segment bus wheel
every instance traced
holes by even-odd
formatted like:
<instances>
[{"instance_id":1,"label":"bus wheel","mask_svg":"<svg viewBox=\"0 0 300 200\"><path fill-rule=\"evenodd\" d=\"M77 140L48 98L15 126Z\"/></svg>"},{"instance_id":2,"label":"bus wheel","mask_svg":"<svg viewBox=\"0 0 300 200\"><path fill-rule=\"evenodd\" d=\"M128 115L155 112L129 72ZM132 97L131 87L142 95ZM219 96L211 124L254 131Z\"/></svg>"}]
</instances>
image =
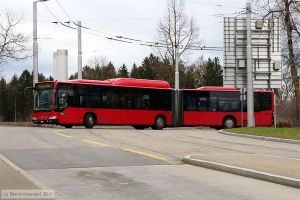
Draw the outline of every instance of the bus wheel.
<instances>
[{"instance_id":1,"label":"bus wheel","mask_svg":"<svg viewBox=\"0 0 300 200\"><path fill-rule=\"evenodd\" d=\"M86 114L84 118L84 126L89 129L93 128L93 127L95 123L95 118L92 114L88 113L90 114Z\"/></svg>"},{"instance_id":2,"label":"bus wheel","mask_svg":"<svg viewBox=\"0 0 300 200\"><path fill-rule=\"evenodd\" d=\"M65 128L69 128L68 129L73 127L73 125L64 125Z\"/></svg>"},{"instance_id":3,"label":"bus wheel","mask_svg":"<svg viewBox=\"0 0 300 200\"><path fill-rule=\"evenodd\" d=\"M235 118L231 117L225 117L223 121L223 128L227 129L228 128L235 128L236 126L236 122Z\"/></svg>"},{"instance_id":4,"label":"bus wheel","mask_svg":"<svg viewBox=\"0 0 300 200\"><path fill-rule=\"evenodd\" d=\"M150 127L153 129L157 130L161 130L166 127L166 121L164 117L162 116L157 116L155 120L155 122L154 126Z\"/></svg>"}]
</instances>

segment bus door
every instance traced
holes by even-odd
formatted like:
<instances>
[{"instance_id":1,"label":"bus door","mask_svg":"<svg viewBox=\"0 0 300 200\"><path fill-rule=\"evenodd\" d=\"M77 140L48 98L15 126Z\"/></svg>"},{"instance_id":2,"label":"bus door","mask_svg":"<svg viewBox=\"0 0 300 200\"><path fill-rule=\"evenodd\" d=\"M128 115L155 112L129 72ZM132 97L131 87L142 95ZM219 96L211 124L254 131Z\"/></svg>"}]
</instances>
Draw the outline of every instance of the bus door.
<instances>
[{"instance_id":1,"label":"bus door","mask_svg":"<svg viewBox=\"0 0 300 200\"><path fill-rule=\"evenodd\" d=\"M272 125L273 112L272 105L272 96L273 96L271 92L259 92L260 102L259 117L259 124L257 125L266 126Z\"/></svg>"},{"instance_id":2,"label":"bus door","mask_svg":"<svg viewBox=\"0 0 300 200\"><path fill-rule=\"evenodd\" d=\"M222 121L222 117L223 117L222 113L219 112L218 107L218 98L215 96L211 95L209 99L210 99L209 102L207 120L207 125L209 125L216 126L220 124L220 121Z\"/></svg>"},{"instance_id":3,"label":"bus door","mask_svg":"<svg viewBox=\"0 0 300 200\"><path fill-rule=\"evenodd\" d=\"M217 107L217 103L216 98L214 99L210 99L209 94L209 92L205 91L184 91L184 125L186 126L207 125L211 125L216 123L218 119Z\"/></svg>"}]
</instances>

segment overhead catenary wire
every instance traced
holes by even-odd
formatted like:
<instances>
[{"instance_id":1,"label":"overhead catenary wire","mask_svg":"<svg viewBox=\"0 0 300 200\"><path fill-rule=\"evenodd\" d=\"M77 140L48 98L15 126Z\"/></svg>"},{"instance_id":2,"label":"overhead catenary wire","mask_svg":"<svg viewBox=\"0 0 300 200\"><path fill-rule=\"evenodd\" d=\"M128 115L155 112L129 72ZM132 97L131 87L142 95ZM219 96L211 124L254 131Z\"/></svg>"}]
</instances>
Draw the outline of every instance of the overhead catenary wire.
<instances>
[{"instance_id":1,"label":"overhead catenary wire","mask_svg":"<svg viewBox=\"0 0 300 200\"><path fill-rule=\"evenodd\" d=\"M230 13L224 13L209 15L204 15L207 16L212 16L214 18L218 18L227 16L241 14L245 14L242 12L246 12L243 10L242 11ZM143 41L139 39L132 38L123 36L121 35L117 35L116 38L130 40L136 41L140 42L151 43L157 44L157 42L153 42ZM78 26L78 24L74 22L66 10L59 1L60 0L56 0L57 3L62 10L69 19L71 21L76 25ZM113 34L110 34L99 31L90 27L84 26L81 25L81 27L92 31L99 32L97 33L113 36Z\"/></svg>"},{"instance_id":2,"label":"overhead catenary wire","mask_svg":"<svg viewBox=\"0 0 300 200\"><path fill-rule=\"evenodd\" d=\"M152 20L156 19L155 20L159 19L159 17L127 17L123 18L108 18L104 19L106 18L102 19L85 19L81 21L88 22L100 22L115 21L126 21L141 20Z\"/></svg>"},{"instance_id":3,"label":"overhead catenary wire","mask_svg":"<svg viewBox=\"0 0 300 200\"><path fill-rule=\"evenodd\" d=\"M165 44L158 42L149 41L145 41L138 39L124 36L120 35L116 35L105 33L89 27L80 25L75 22L74 21L63 6L58 2L60 1L56 0L57 3L61 9L63 11L70 21L68 22L63 23L47 6L47 5L43 3L43 4L49 13L56 19L59 24L72 29L77 30L77 28L65 24L72 22L74 25L79 26L87 30L83 31L84 32L88 33L89 34L113 41L136 45L152 47L169 48L169 46ZM194 46L187 49L194 50L198 50L202 51L206 50L209 51L221 51L223 50L216 48L218 47L204 47Z\"/></svg>"},{"instance_id":4,"label":"overhead catenary wire","mask_svg":"<svg viewBox=\"0 0 300 200\"><path fill-rule=\"evenodd\" d=\"M234 8L243 9L242 7L232 6L226 5L224 4L212 3L193 1L187 0L188 3L196 4L200 4L202 6L210 6L217 7L230 8Z\"/></svg>"},{"instance_id":5,"label":"overhead catenary wire","mask_svg":"<svg viewBox=\"0 0 300 200\"><path fill-rule=\"evenodd\" d=\"M61 9L68 18L74 25L79 26L82 28L88 29L89 30L93 30L91 28L84 26L80 25L73 20L70 16L66 10L58 0L56 0L56 2ZM94 31L97 32L99 31Z\"/></svg>"},{"instance_id":6,"label":"overhead catenary wire","mask_svg":"<svg viewBox=\"0 0 300 200\"><path fill-rule=\"evenodd\" d=\"M44 6L47 10L58 22L59 23L64 26L72 29L77 30L76 28L69 26L61 22L58 18L47 6L44 2L42 2Z\"/></svg>"},{"instance_id":7,"label":"overhead catenary wire","mask_svg":"<svg viewBox=\"0 0 300 200\"><path fill-rule=\"evenodd\" d=\"M56 0L56 2L65 14L69 19L69 20L73 22L73 21L70 16L59 2L60 1Z\"/></svg>"}]
</instances>

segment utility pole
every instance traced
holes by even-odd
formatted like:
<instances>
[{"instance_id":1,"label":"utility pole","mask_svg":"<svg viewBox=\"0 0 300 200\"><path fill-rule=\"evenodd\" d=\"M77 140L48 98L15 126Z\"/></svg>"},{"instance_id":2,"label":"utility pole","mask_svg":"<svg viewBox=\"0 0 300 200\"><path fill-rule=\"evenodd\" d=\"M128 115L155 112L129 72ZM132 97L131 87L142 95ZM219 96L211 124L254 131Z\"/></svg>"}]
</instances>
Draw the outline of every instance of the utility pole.
<instances>
[{"instance_id":1,"label":"utility pole","mask_svg":"<svg viewBox=\"0 0 300 200\"><path fill-rule=\"evenodd\" d=\"M247 115L248 127L255 127L254 112L254 99L253 82L252 55L251 35L251 4L249 3L246 4L246 9L247 37Z\"/></svg>"},{"instance_id":2,"label":"utility pole","mask_svg":"<svg viewBox=\"0 0 300 200\"><path fill-rule=\"evenodd\" d=\"M179 63L178 58L179 60L178 55L178 45L175 45L175 89L178 90L179 90Z\"/></svg>"},{"instance_id":3,"label":"utility pole","mask_svg":"<svg viewBox=\"0 0 300 200\"><path fill-rule=\"evenodd\" d=\"M14 101L15 99L14 104L15 110L14 114L15 122L17 122L17 105L16 100L16 96L15 94L15 98Z\"/></svg>"},{"instance_id":4,"label":"utility pole","mask_svg":"<svg viewBox=\"0 0 300 200\"><path fill-rule=\"evenodd\" d=\"M82 45L81 40L81 21L78 21L77 28L78 26L78 79L82 79L82 47L81 43Z\"/></svg>"},{"instance_id":5,"label":"utility pole","mask_svg":"<svg viewBox=\"0 0 300 200\"><path fill-rule=\"evenodd\" d=\"M38 0L33 2L33 88L38 81L38 53L37 30L37 3L40 2L44 2L49 0Z\"/></svg>"},{"instance_id":6,"label":"utility pole","mask_svg":"<svg viewBox=\"0 0 300 200\"><path fill-rule=\"evenodd\" d=\"M37 34L37 2L39 1L34 1L33 4L33 88L38 81L38 51Z\"/></svg>"},{"instance_id":7,"label":"utility pole","mask_svg":"<svg viewBox=\"0 0 300 200\"><path fill-rule=\"evenodd\" d=\"M175 107L174 109L175 113L174 118L175 116L175 126L179 126L179 69L178 58L179 60L178 55L178 47L179 46L175 45L175 86L174 84L175 90L175 94L174 99L175 97L174 101Z\"/></svg>"}]
</instances>

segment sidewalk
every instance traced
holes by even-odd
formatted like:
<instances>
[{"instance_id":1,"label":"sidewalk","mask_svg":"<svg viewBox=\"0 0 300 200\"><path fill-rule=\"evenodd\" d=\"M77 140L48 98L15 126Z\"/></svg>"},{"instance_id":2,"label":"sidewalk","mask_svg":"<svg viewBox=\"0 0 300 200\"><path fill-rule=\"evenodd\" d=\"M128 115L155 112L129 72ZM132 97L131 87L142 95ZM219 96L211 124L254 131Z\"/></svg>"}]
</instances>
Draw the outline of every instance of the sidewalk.
<instances>
[{"instance_id":1,"label":"sidewalk","mask_svg":"<svg viewBox=\"0 0 300 200\"><path fill-rule=\"evenodd\" d=\"M51 190L45 190L46 188L43 184L39 182L29 175L24 171L11 162L6 158L2 155L0 153L0 200L3 199L11 199L13 198L11 197L6 198L2 196L2 192L6 190L11 191L10 195L20 193L21 191L30 194L37 194L34 199L39 200L51 200L58 199L56 200L62 199L56 194L53 195L57 197L49 196L42 196L44 195L48 195L44 192L48 192ZM30 197L26 198L23 196L22 198L18 198L15 196L12 197L16 200L21 199L31 199Z\"/></svg>"},{"instance_id":2,"label":"sidewalk","mask_svg":"<svg viewBox=\"0 0 300 200\"><path fill-rule=\"evenodd\" d=\"M290 158L275 156L264 155L254 154L235 154L225 153L223 154L195 154L187 156L183 159L183 162L189 164L222 171L239 175L245 176L276 183L290 186L300 188L300 159L294 159Z\"/></svg>"},{"instance_id":3,"label":"sidewalk","mask_svg":"<svg viewBox=\"0 0 300 200\"><path fill-rule=\"evenodd\" d=\"M17 170L13 168L13 167L9 165L0 157L0 190L28 190L28 189L32 190L36 189L40 189L40 188L23 175ZM0 200L1 198L1 193L0 195Z\"/></svg>"}]
</instances>

